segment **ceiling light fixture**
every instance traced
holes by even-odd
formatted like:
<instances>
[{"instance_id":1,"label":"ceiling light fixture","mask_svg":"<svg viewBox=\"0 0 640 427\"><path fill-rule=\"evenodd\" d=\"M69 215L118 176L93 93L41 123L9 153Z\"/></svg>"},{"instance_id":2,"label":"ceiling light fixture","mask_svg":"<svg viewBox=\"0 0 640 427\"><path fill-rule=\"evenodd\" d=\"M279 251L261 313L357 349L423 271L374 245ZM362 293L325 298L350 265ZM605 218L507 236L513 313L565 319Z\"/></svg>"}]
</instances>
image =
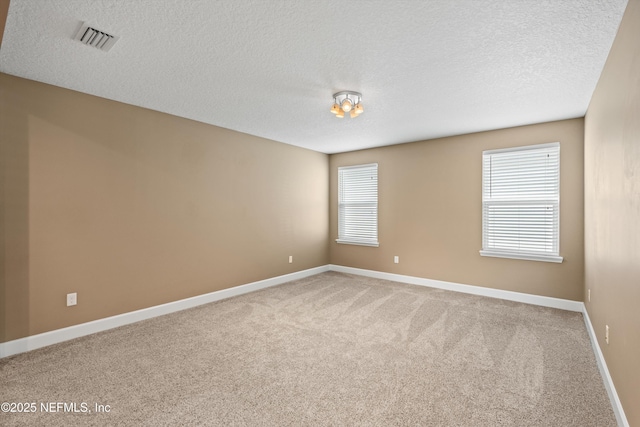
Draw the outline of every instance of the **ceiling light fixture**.
<instances>
[{"instance_id":1,"label":"ceiling light fixture","mask_svg":"<svg viewBox=\"0 0 640 427\"><path fill-rule=\"evenodd\" d=\"M341 91L333 95L334 103L330 111L339 118L344 118L344 113L349 113L350 117L354 118L361 114L364 111L362 105L362 96L360 93L352 91Z\"/></svg>"}]
</instances>

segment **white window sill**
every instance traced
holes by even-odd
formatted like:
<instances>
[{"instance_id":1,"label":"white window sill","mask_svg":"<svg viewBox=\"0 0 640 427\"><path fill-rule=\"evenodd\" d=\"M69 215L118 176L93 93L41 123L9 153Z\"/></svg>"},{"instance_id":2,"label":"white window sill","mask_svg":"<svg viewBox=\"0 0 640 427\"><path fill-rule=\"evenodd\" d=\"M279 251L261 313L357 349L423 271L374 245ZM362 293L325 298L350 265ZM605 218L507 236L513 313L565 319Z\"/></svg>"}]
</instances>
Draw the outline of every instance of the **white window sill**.
<instances>
[{"instance_id":1,"label":"white window sill","mask_svg":"<svg viewBox=\"0 0 640 427\"><path fill-rule=\"evenodd\" d=\"M560 256L548 255L526 254L519 254L504 252L491 251L481 250L479 255L483 256L505 258L523 260L538 261L545 262L562 263L564 258Z\"/></svg>"},{"instance_id":2,"label":"white window sill","mask_svg":"<svg viewBox=\"0 0 640 427\"><path fill-rule=\"evenodd\" d=\"M372 242L356 241L352 240L336 239L336 242L340 244L358 245L363 246L375 247L379 247L379 242L375 241L376 242Z\"/></svg>"}]
</instances>

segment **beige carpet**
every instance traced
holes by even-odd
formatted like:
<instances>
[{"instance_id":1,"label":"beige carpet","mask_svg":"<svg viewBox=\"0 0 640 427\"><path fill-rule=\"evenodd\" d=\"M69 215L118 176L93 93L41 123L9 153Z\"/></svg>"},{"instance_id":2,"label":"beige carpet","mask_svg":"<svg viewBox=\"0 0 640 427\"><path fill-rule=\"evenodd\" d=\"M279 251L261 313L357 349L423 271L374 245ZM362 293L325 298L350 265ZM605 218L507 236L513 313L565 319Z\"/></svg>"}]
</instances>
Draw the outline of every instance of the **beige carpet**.
<instances>
[{"instance_id":1,"label":"beige carpet","mask_svg":"<svg viewBox=\"0 0 640 427\"><path fill-rule=\"evenodd\" d=\"M581 314L482 297L330 272L256 292L0 360L0 402L37 403L37 413L19 414L0 413L0 425L51 426L94 425L158 426L162 425L385 426L612 426L616 424L589 342ZM78 411L84 402L92 413L41 412L41 402L75 402ZM111 406L109 413L95 413L95 403Z\"/></svg>"}]
</instances>

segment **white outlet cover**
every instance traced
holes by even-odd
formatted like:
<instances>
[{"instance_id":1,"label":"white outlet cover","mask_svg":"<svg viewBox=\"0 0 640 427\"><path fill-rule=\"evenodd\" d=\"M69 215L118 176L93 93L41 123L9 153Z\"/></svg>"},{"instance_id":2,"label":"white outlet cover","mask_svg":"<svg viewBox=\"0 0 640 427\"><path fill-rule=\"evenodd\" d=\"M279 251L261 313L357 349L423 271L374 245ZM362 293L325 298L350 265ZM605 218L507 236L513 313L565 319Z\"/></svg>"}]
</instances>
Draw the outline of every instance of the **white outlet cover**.
<instances>
[{"instance_id":1,"label":"white outlet cover","mask_svg":"<svg viewBox=\"0 0 640 427\"><path fill-rule=\"evenodd\" d=\"M67 294L67 306L73 306L77 304L77 293L71 293Z\"/></svg>"}]
</instances>

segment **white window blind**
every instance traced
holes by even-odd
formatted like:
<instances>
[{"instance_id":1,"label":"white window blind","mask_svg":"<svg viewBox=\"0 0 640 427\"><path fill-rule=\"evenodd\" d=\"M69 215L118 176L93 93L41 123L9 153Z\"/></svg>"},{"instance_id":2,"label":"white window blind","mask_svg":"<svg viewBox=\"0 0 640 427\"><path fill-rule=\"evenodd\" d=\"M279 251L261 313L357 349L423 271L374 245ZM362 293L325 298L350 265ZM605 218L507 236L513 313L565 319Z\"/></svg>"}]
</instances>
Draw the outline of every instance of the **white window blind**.
<instances>
[{"instance_id":1,"label":"white window blind","mask_svg":"<svg viewBox=\"0 0 640 427\"><path fill-rule=\"evenodd\" d=\"M378 221L378 164L373 164L360 165L338 168L338 237L337 242L342 243L372 246L379 246L377 229Z\"/></svg>"},{"instance_id":2,"label":"white window blind","mask_svg":"<svg viewBox=\"0 0 640 427\"><path fill-rule=\"evenodd\" d=\"M560 157L560 143L552 143L501 150L483 151L483 247L480 255L554 262L562 262L559 252L559 208L560 184L559 179Z\"/></svg>"}]
</instances>

